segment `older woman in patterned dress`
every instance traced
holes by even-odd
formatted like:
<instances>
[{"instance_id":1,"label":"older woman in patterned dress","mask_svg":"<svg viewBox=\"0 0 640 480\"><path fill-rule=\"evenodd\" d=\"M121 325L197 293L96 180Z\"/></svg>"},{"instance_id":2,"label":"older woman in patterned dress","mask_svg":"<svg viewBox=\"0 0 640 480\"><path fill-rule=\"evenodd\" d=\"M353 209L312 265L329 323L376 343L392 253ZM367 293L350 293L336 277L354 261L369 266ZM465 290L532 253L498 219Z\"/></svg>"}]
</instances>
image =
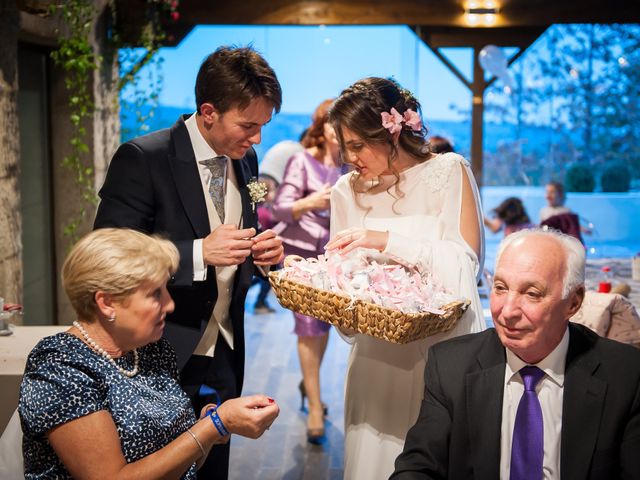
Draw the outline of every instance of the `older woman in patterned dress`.
<instances>
[{"instance_id":1,"label":"older woman in patterned dress","mask_svg":"<svg viewBox=\"0 0 640 480\"><path fill-rule=\"evenodd\" d=\"M195 478L197 465L204 460L213 444L227 442L232 432L257 439L278 416L279 409L274 400L263 395L244 397L205 407L197 420L188 398L179 385L174 350L162 337L165 316L175 308L166 286L167 281L178 265L178 252L171 242L125 229L101 229L88 234L73 248L63 266L62 281L77 317L68 331L43 339L29 354L20 394L19 410L24 434L23 449L26 479L53 478Z\"/></svg>"}]
</instances>

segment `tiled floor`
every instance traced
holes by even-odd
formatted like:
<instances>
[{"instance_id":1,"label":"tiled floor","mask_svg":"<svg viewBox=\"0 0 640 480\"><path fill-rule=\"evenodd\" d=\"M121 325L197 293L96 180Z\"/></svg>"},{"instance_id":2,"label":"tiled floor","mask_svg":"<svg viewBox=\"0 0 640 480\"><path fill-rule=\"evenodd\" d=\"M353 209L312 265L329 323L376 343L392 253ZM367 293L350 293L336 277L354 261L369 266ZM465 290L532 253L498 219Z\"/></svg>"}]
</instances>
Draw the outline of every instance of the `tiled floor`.
<instances>
[{"instance_id":1,"label":"tiled floor","mask_svg":"<svg viewBox=\"0 0 640 480\"><path fill-rule=\"evenodd\" d=\"M270 305L276 309L276 313L256 315L248 307L245 321L247 358L244 394L263 393L275 398L282 412L269 431L258 440L251 440L235 436L232 441L230 471L230 480L266 479L307 480L341 479L343 466L343 383L349 346L332 331L321 371L321 381L324 401L329 408L326 426L326 439L323 445L313 445L307 442L305 427L306 415L300 411L300 400L298 385L301 378L296 349L296 336L292 333L293 321L291 313L279 306L272 292L269 298ZM249 293L247 305L251 306L256 292L254 287Z\"/></svg>"}]
</instances>

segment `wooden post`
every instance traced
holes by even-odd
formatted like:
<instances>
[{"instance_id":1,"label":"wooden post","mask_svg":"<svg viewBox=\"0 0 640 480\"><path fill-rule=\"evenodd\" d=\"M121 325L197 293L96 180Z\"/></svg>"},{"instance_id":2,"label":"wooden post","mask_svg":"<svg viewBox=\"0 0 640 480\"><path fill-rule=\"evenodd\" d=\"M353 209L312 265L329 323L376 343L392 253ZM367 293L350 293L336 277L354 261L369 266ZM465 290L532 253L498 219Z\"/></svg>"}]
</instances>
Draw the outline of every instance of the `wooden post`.
<instances>
[{"instance_id":1,"label":"wooden post","mask_svg":"<svg viewBox=\"0 0 640 480\"><path fill-rule=\"evenodd\" d=\"M7 302L22 303L23 274L22 263L22 232L19 179L20 165L20 137L18 115L18 63L17 58L19 15L15 2L10 0L0 0L0 73L0 130L2 137L0 144L0 294Z\"/></svg>"},{"instance_id":2,"label":"wooden post","mask_svg":"<svg viewBox=\"0 0 640 480\"><path fill-rule=\"evenodd\" d=\"M472 98L471 129L471 161L473 174L479 187L483 186L483 124L484 102L484 94L486 87L486 83L483 70L479 61L479 54L481 47L475 46L473 56L473 81L471 85Z\"/></svg>"}]
</instances>

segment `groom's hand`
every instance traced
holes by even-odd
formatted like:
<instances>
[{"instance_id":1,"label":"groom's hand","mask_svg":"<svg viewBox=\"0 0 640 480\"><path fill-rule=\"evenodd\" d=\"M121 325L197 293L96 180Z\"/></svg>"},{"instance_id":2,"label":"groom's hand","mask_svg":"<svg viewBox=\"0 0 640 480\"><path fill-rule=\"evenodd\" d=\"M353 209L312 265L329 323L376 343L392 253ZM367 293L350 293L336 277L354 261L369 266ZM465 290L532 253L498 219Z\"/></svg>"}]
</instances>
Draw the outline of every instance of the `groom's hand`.
<instances>
[{"instance_id":1,"label":"groom's hand","mask_svg":"<svg viewBox=\"0 0 640 480\"><path fill-rule=\"evenodd\" d=\"M241 264L251 253L254 243L252 239L256 233L255 228L239 229L234 224L225 224L218 227L203 239L203 257L205 264L215 266L228 266Z\"/></svg>"},{"instance_id":2,"label":"groom's hand","mask_svg":"<svg viewBox=\"0 0 640 480\"><path fill-rule=\"evenodd\" d=\"M266 266L275 265L282 262L284 255L284 250L281 239L271 230L266 230L253 238L252 252L255 265Z\"/></svg>"}]
</instances>

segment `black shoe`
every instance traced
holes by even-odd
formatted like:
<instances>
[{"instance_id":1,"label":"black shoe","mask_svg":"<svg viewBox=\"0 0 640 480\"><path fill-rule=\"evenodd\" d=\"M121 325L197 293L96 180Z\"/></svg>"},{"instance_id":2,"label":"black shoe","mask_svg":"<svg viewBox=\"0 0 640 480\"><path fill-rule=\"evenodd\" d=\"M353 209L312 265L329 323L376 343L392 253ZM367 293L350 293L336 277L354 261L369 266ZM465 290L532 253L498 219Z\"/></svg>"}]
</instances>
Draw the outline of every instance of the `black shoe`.
<instances>
[{"instance_id":1,"label":"black shoe","mask_svg":"<svg viewBox=\"0 0 640 480\"><path fill-rule=\"evenodd\" d=\"M316 445L320 445L323 443L325 436L325 431L324 427L321 428L307 429L307 439L309 443Z\"/></svg>"}]
</instances>

